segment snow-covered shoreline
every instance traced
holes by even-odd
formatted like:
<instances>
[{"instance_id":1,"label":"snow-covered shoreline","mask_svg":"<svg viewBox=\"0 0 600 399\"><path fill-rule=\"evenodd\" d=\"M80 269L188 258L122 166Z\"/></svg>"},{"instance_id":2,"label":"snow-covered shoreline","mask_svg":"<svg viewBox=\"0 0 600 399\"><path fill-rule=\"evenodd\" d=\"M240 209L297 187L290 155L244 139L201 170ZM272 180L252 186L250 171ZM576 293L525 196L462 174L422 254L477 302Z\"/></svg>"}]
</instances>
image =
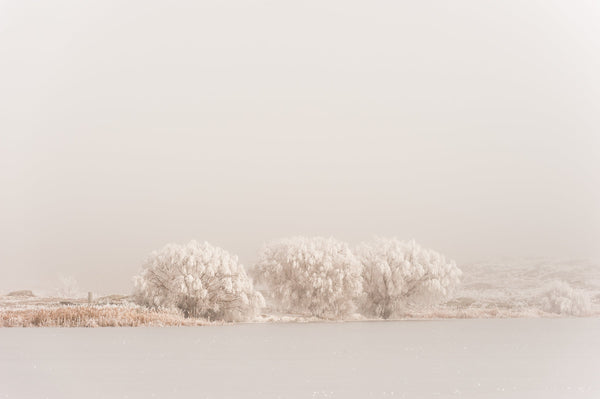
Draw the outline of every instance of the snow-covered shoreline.
<instances>
[{"instance_id":1,"label":"snow-covered shoreline","mask_svg":"<svg viewBox=\"0 0 600 399\"><path fill-rule=\"evenodd\" d=\"M441 304L433 306L419 306L407 309L389 320L485 319L492 318L550 318L578 316L573 311L569 296L582 295L589 299L590 310L580 316L600 317L600 264L589 261L530 259L524 260L500 261L462 265L463 273L462 282L451 299ZM95 299L91 305L81 298L69 298L26 296L6 296L0 296L0 326L62 326L60 320L51 318L55 315L65 317L65 313L74 312L76 317L65 326L164 326L224 324L201 319L186 318L180 313L169 311L151 311L133 303L131 297L122 295L113 295ZM302 314L286 314L267 307L249 323L297 323L332 321ZM355 313L336 321L367 321L378 320ZM556 292L548 290L557 285ZM77 313L85 319L77 320Z\"/></svg>"}]
</instances>

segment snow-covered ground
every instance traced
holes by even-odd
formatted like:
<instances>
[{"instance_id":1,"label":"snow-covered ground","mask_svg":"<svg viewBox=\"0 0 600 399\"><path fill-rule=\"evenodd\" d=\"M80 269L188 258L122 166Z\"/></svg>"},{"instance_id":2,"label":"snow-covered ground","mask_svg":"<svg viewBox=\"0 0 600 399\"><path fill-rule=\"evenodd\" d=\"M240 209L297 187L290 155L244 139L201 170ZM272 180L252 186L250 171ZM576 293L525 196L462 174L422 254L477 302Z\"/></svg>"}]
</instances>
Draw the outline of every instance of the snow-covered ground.
<instances>
[{"instance_id":1,"label":"snow-covered ground","mask_svg":"<svg viewBox=\"0 0 600 399\"><path fill-rule=\"evenodd\" d=\"M600 315L600 263L589 260L569 260L534 258L532 259L505 259L461 265L463 274L459 288L455 294L455 298L449 302L450 306L456 304L467 313L469 317L477 317L478 311L484 314L491 309L497 310L500 316L504 314L513 317L529 317L544 316L554 313L544 309L543 302L545 293L549 288L558 283L567 285L583 296L587 297L591 304L589 315Z\"/></svg>"},{"instance_id":2,"label":"snow-covered ground","mask_svg":"<svg viewBox=\"0 0 600 399\"><path fill-rule=\"evenodd\" d=\"M76 329L60 328L30 329L0 329L0 398L175 398L552 398L600 398L600 318L539 318L535 319L512 319L271 324L245 324L197 327Z\"/></svg>"}]
</instances>

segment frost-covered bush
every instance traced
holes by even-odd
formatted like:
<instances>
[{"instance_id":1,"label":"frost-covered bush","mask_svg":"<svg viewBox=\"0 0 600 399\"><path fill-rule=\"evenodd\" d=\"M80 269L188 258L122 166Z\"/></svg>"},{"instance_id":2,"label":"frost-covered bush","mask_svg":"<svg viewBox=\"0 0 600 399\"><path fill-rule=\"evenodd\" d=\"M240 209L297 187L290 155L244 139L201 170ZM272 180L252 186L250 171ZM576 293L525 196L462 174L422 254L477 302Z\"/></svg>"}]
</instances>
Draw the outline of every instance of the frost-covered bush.
<instances>
[{"instance_id":1,"label":"frost-covered bush","mask_svg":"<svg viewBox=\"0 0 600 399\"><path fill-rule=\"evenodd\" d=\"M541 299L542 309L546 312L559 314L563 315L582 316L589 314L591 310L591 304L589 296L582 290L573 289L568 283L561 281L554 281L544 293Z\"/></svg>"},{"instance_id":2,"label":"frost-covered bush","mask_svg":"<svg viewBox=\"0 0 600 399\"><path fill-rule=\"evenodd\" d=\"M347 244L333 238L315 237L294 237L273 242L264 247L259 256L259 260L255 270L258 280L265 283L268 288L270 296L281 310L302 313L307 312L318 317L333 318L342 317L354 311L355 307L353 300L361 294L361 266Z\"/></svg>"},{"instance_id":3,"label":"frost-covered bush","mask_svg":"<svg viewBox=\"0 0 600 399\"><path fill-rule=\"evenodd\" d=\"M135 277L135 298L138 303L153 308L178 309L187 317L200 317L212 320L245 320L253 318L265 304L261 294L254 290L253 283L236 257L224 250L206 243L201 244L192 240L186 245L168 244L160 250L153 252L146 261L140 274Z\"/></svg>"},{"instance_id":4,"label":"frost-covered bush","mask_svg":"<svg viewBox=\"0 0 600 399\"><path fill-rule=\"evenodd\" d=\"M393 238L378 238L371 242L359 245L356 254L363 266L363 289L364 293L361 307L364 313L384 318L388 318L408 305L421 304L431 304L448 298L458 283L462 273L453 260L448 260L442 255L432 250L423 248L413 241L406 242Z\"/></svg>"}]
</instances>

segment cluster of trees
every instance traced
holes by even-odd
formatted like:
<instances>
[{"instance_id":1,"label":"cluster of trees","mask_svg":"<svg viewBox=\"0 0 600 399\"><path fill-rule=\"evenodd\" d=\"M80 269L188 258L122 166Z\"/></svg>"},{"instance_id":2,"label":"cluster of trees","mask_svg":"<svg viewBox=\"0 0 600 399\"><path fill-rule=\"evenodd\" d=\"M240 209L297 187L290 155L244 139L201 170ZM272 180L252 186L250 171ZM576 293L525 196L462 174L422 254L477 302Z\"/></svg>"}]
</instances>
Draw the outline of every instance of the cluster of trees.
<instances>
[{"instance_id":1,"label":"cluster of trees","mask_svg":"<svg viewBox=\"0 0 600 399\"><path fill-rule=\"evenodd\" d=\"M341 318L359 310L369 316L389 318L409 306L439 302L447 298L458 284L461 272L454 262L434 251L423 248L413 241L406 242L393 238L378 238L371 242L362 244L353 250L345 243L333 238L315 237L294 237L271 242L261 250L254 272L255 279L266 287L266 295L280 311L304 313L323 318ZM252 280L236 257L224 250L206 243L200 244L194 241L184 245L170 244L150 255L144 265L141 274L135 278L135 296L140 304L157 308L178 308L186 316L225 320L245 320L254 318L265 304L262 294L255 289Z\"/></svg>"}]
</instances>

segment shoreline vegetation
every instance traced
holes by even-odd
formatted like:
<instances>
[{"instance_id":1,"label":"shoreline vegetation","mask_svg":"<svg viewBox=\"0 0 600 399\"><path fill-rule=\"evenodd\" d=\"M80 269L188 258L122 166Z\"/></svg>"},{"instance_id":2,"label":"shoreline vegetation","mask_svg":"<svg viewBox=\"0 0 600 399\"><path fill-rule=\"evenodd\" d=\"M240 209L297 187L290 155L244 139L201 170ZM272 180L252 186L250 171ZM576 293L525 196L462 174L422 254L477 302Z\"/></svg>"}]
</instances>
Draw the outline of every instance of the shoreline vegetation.
<instances>
[{"instance_id":1,"label":"shoreline vegetation","mask_svg":"<svg viewBox=\"0 0 600 399\"><path fill-rule=\"evenodd\" d=\"M567 261L538 259L471 264L458 267L455 262L432 250L422 247L414 241L402 241L396 238L377 238L354 248L334 238L297 236L274 241L264 246L255 265L247 272L236 256L219 247L194 241L182 245L169 244L149 255L139 274L135 276L132 295L110 295L97 298L90 292L85 300L74 278L61 278L64 287L56 291L55 297L37 296L30 290L13 291L0 298L0 327L75 327L196 326L240 323L335 322L347 321L570 317L600 316L600 264L589 261L575 260Z\"/></svg>"},{"instance_id":2,"label":"shoreline vegetation","mask_svg":"<svg viewBox=\"0 0 600 399\"><path fill-rule=\"evenodd\" d=\"M151 309L133 303L129 297L114 295L112 301L101 297L92 304L83 299L0 296L0 327L155 327L188 326L234 325L240 322L212 321L200 318L185 317L181 312ZM454 300L447 303L431 307L408 310L403 314L386 320L390 321L415 320L466 319L509 318L547 318L572 317L549 312L533 307L510 308L501 304L488 304L484 306L473 306ZM285 314L267 309L250 321L242 323L281 323L387 321L380 318L371 318L355 313L341 319L318 318L307 314ZM600 317L600 312L596 311L581 317Z\"/></svg>"}]
</instances>

